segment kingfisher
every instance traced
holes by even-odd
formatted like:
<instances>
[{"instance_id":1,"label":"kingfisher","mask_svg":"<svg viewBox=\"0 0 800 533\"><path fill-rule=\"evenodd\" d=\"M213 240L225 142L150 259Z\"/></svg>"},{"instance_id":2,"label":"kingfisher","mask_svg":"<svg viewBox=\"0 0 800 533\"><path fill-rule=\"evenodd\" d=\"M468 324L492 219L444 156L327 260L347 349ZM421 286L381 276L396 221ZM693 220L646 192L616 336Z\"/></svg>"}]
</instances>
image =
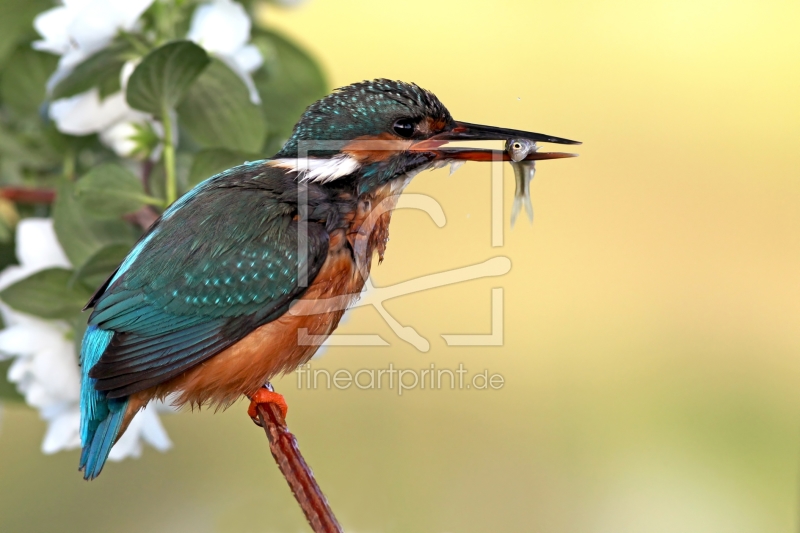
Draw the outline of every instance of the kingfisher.
<instances>
[{"instance_id":1,"label":"kingfisher","mask_svg":"<svg viewBox=\"0 0 800 533\"><path fill-rule=\"evenodd\" d=\"M81 347L81 470L86 480L99 476L111 449L135 415L153 399L168 399L175 405L228 407L244 395L251 400L248 412L255 419L257 404L276 403L285 417L287 407L283 397L265 386L273 376L294 370L313 356L320 343L301 342L299 333L324 338L334 331L347 307L357 299L369 275L374 254L383 261L392 211L400 193L419 171L467 161L510 160L505 151L448 145L460 141L527 139L534 142L576 144L580 142L542 134L455 121L437 96L413 83L380 79L344 86L306 108L288 140L273 158L245 163L206 179L173 203L149 229L85 306L92 309ZM575 154L533 151L526 160L557 159Z\"/></svg>"}]
</instances>

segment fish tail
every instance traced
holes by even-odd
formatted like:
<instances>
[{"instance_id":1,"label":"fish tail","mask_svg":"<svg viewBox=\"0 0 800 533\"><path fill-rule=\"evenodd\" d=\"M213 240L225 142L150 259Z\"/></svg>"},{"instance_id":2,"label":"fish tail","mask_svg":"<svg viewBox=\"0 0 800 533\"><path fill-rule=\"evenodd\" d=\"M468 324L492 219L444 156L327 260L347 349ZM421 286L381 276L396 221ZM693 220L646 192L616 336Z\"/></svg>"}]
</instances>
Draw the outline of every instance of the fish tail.
<instances>
[{"instance_id":1,"label":"fish tail","mask_svg":"<svg viewBox=\"0 0 800 533\"><path fill-rule=\"evenodd\" d=\"M534 214L530 196L529 195L524 198L524 204L526 213L529 220L532 225L534 218Z\"/></svg>"},{"instance_id":2,"label":"fish tail","mask_svg":"<svg viewBox=\"0 0 800 533\"><path fill-rule=\"evenodd\" d=\"M536 169L535 162L532 162L527 168L526 177L524 187L525 191L524 198L520 201L524 203L525 210L530 223L533 224L534 214L531 199L531 183L534 177Z\"/></svg>"},{"instance_id":3,"label":"fish tail","mask_svg":"<svg viewBox=\"0 0 800 533\"><path fill-rule=\"evenodd\" d=\"M511 227L513 228L515 224L517 218L520 212L523 202L522 197L515 197L513 202L511 214Z\"/></svg>"}]
</instances>

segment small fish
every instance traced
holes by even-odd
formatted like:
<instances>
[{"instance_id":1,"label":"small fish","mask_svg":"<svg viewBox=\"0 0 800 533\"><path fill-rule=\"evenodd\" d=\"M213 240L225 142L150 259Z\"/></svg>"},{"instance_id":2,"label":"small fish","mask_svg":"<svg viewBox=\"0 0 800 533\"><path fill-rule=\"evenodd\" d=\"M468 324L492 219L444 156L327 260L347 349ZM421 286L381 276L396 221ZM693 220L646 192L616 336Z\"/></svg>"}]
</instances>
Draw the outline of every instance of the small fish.
<instances>
[{"instance_id":1,"label":"small fish","mask_svg":"<svg viewBox=\"0 0 800 533\"><path fill-rule=\"evenodd\" d=\"M518 162L524 159L529 154L532 152L536 152L539 148L535 141L533 141L526 139L511 139L506 141L505 150L509 155L513 162Z\"/></svg>"},{"instance_id":2,"label":"small fish","mask_svg":"<svg viewBox=\"0 0 800 533\"><path fill-rule=\"evenodd\" d=\"M516 187L511 217L511 226L513 227L519 213L523 206L531 223L533 222L533 210L530 193L530 185L535 173L535 161L526 161L523 159L531 153L539 150L536 142L525 139L511 139L506 142L505 149L512 161L510 163L514 171Z\"/></svg>"}]
</instances>

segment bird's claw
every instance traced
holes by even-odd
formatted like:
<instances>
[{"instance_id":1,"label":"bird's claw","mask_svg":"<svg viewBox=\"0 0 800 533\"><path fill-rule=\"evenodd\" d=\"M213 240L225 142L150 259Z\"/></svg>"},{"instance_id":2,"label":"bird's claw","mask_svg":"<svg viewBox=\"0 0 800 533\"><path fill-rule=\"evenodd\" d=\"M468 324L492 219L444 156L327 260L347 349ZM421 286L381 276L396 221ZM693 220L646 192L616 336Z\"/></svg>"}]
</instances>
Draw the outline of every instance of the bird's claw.
<instances>
[{"instance_id":1,"label":"bird's claw","mask_svg":"<svg viewBox=\"0 0 800 533\"><path fill-rule=\"evenodd\" d=\"M288 411L288 407L284 397L280 394L266 388L267 387L262 387L250 398L251 402L248 408L248 414L257 426L261 427L257 406L265 404L274 404L279 408L283 419L285 419Z\"/></svg>"}]
</instances>

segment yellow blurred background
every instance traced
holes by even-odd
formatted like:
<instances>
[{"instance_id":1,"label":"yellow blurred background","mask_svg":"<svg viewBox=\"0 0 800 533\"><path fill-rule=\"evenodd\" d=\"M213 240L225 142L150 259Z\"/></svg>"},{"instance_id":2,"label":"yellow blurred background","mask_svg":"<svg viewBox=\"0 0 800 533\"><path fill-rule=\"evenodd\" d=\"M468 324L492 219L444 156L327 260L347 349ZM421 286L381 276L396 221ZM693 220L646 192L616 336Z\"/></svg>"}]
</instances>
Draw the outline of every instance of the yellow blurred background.
<instances>
[{"instance_id":1,"label":"yellow blurred background","mask_svg":"<svg viewBox=\"0 0 800 533\"><path fill-rule=\"evenodd\" d=\"M374 269L375 283L385 285L476 263L498 255L512 259L510 274L408 295L385 303L388 312L431 342L426 354L399 339L373 308L357 308L339 333L380 333L390 347L331 347L312 366L326 369L458 367L504 375L502 390L430 391L299 390L294 375L275 383L290 404L289 422L343 526L353 532L770 532L797 532L800 503L800 210L800 3L781 1L476 2L460 0L388 2L313 0L297 10L266 9L266 23L292 36L322 61L333 87L378 76L413 81L437 94L458 120L538 131L583 141L578 159L542 162L533 183L534 225L521 218L513 230L507 227L514 182L506 167L504 247L491 247L491 182L489 166L471 163L450 177L445 169L418 175L406 191L431 195L443 207L448 223L440 229L421 211L397 211L384 264ZM175 448L163 455L148 448L141 459L109 464L99 479L87 485L77 472L78 452L43 457L39 450L44 424L24 406L5 408L0 435L0 532L291 532L308 530L269 453L266 440L238 404L222 414L190 413L162 417ZM447 347L441 334L491 332L491 288L504 288L504 345L499 347Z\"/></svg>"}]
</instances>

